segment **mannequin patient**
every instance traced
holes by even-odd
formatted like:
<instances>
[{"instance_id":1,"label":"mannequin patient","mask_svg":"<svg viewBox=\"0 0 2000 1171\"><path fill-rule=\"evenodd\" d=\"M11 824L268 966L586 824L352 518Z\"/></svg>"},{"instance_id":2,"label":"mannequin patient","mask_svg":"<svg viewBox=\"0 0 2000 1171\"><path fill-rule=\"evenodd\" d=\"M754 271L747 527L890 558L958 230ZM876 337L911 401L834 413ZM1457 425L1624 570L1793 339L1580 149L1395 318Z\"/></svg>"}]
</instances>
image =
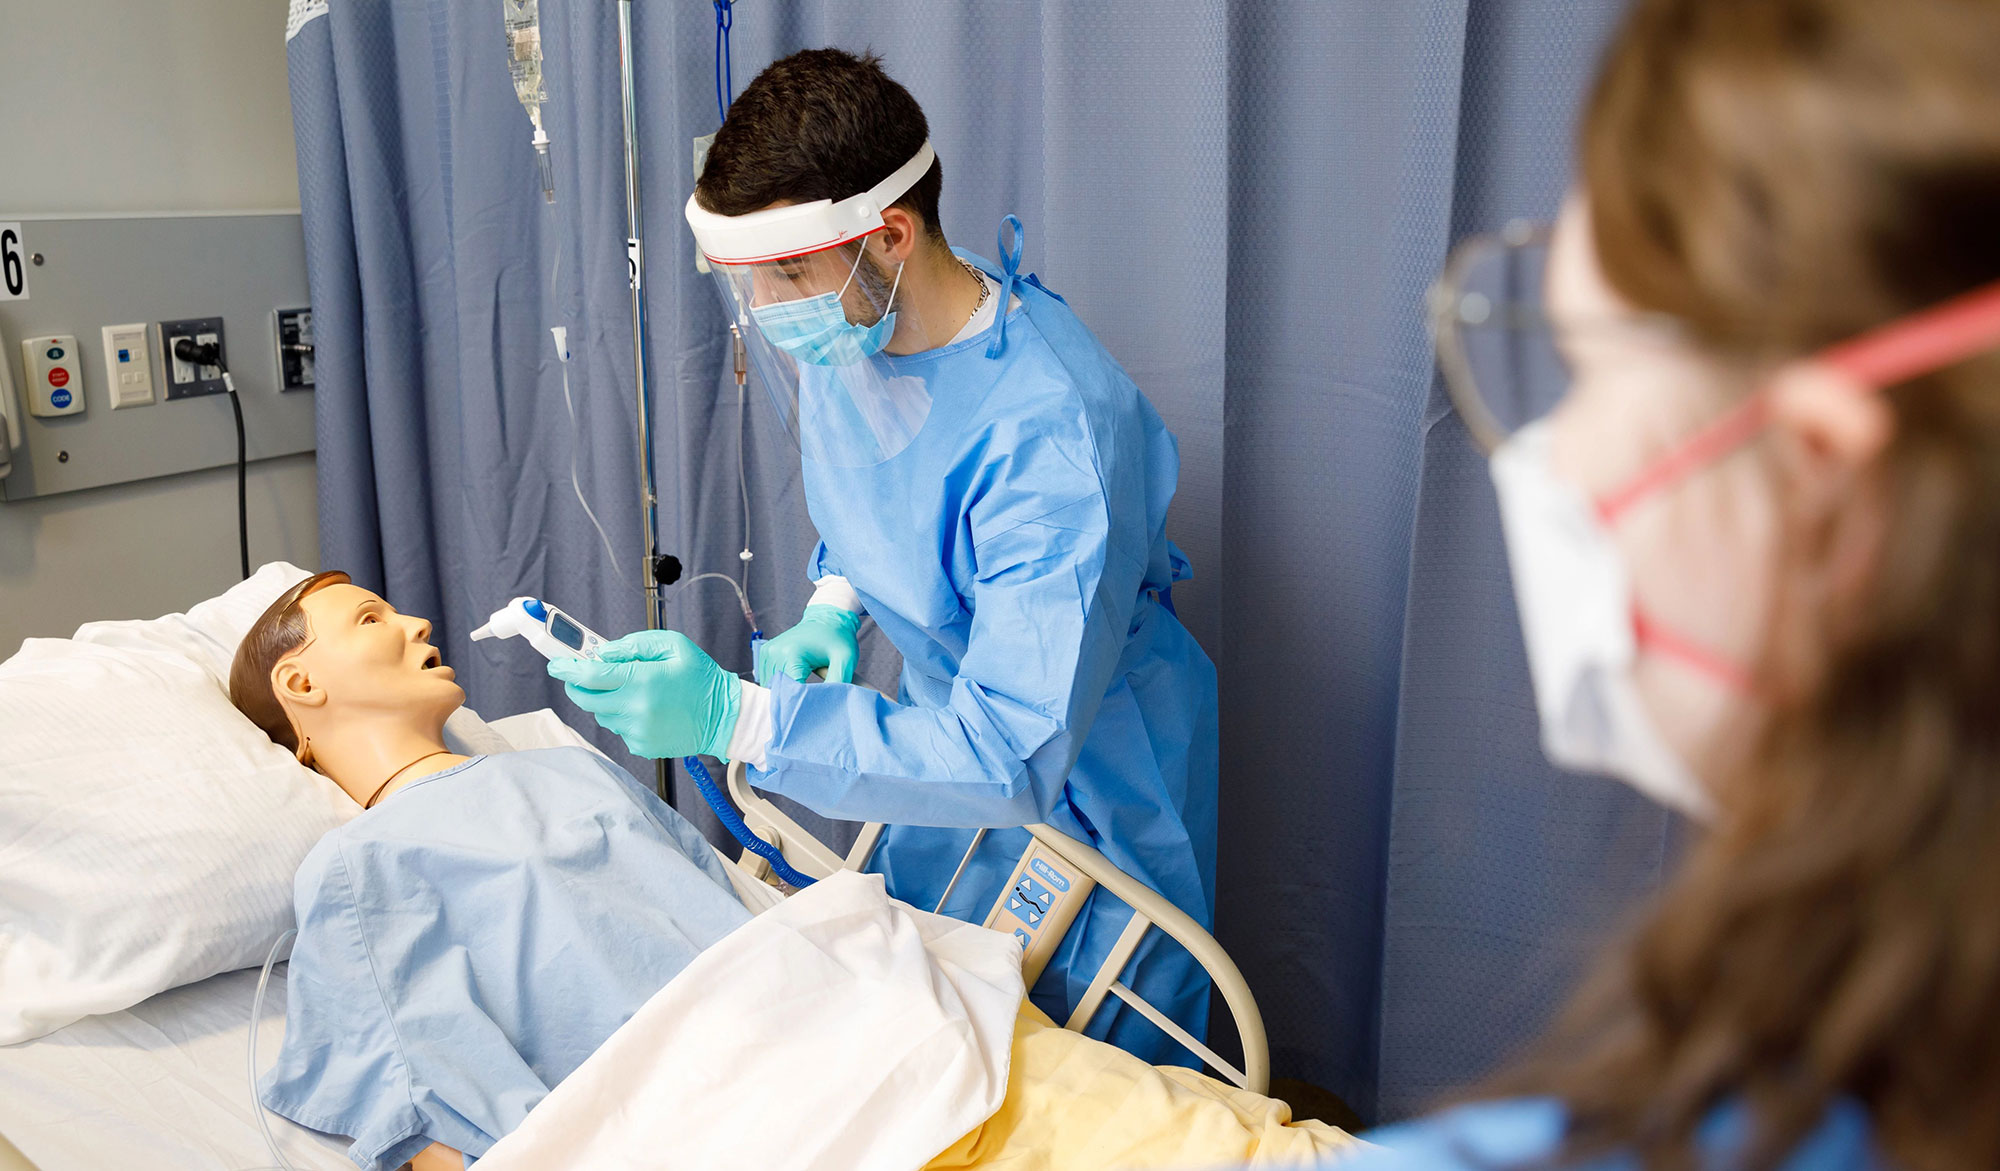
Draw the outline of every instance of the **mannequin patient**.
<instances>
[{"instance_id":1,"label":"mannequin patient","mask_svg":"<svg viewBox=\"0 0 2000 1171\"><path fill-rule=\"evenodd\" d=\"M748 919L715 852L683 818L623 770L584 748L557 748L467 758L447 750L441 729L465 695L428 640L430 623L398 612L341 573L329 571L297 584L262 614L236 653L229 682L233 703L275 741L337 784L363 811L315 845L294 881L299 932L289 966L286 1034L278 1062L259 1089L267 1107L304 1125L353 1139L350 1156L361 1167L459 1167L515 1128L536 1104L699 952Z\"/></svg>"},{"instance_id":2,"label":"mannequin patient","mask_svg":"<svg viewBox=\"0 0 2000 1171\"><path fill-rule=\"evenodd\" d=\"M456 1168L486 1152L703 949L749 919L720 859L686 821L621 769L582 747L463 757L446 748L441 729L465 696L429 641L430 627L334 572L295 585L263 614L240 646L231 670L231 699L274 741L334 781L362 810L312 849L294 881L299 932L289 967L286 1035L278 1062L259 1088L265 1105L303 1125L353 1139L350 1156L362 1168ZM1156 1068L1114 1047L1058 1027L1026 1005L1017 1024L1005 1101L994 1115L930 1162L930 1171L995 1166L1031 1171L1311 1163L1348 1148L1347 1135L1316 1122L1292 1123L1283 1105L1176 1067Z\"/></svg>"}]
</instances>

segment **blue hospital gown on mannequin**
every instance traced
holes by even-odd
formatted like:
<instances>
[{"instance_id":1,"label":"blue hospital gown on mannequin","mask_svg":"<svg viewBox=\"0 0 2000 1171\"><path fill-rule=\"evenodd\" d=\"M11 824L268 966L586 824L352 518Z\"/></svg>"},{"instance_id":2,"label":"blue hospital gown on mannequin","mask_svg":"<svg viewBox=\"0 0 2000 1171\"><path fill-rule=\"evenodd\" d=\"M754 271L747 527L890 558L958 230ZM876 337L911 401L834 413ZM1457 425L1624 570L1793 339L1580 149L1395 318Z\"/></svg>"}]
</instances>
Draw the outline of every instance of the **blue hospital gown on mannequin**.
<instances>
[{"instance_id":1,"label":"blue hospital gown on mannequin","mask_svg":"<svg viewBox=\"0 0 2000 1171\"><path fill-rule=\"evenodd\" d=\"M354 1139L349 1156L360 1168L395 1168L435 1140L477 1157L518 1126L535 1105L703 949L749 919L715 853L682 817L617 766L584 748L552 748L483 756L417 780L321 839L303 863L293 886L300 931L288 966L286 1031L280 1057L259 1088L267 1107L310 1128Z\"/></svg>"},{"instance_id":2,"label":"blue hospital gown on mannequin","mask_svg":"<svg viewBox=\"0 0 2000 1171\"><path fill-rule=\"evenodd\" d=\"M891 823L872 861L895 896L928 910L938 901L977 827L1015 827L988 835L945 909L963 919L982 919L1030 839L1021 826L1042 821L1091 844L1206 926L1213 920L1217 763L1215 668L1158 596L1188 569L1163 532L1178 473L1177 445L1149 403L1099 342L1061 301L1030 280L1013 286L1022 303L982 335L916 355L879 357L893 375L925 378L933 405L910 446L872 467L839 467L807 458L803 474L809 511L821 535L809 576L844 575L905 661L897 704L862 686L772 679L774 734L756 784L834 817ZM1033 993L1036 1003L1063 1022L1130 917L1125 905L1100 891L1070 931ZM1187 952L1153 931L1139 952L1136 989L1198 1037L1206 1030L1209 981ZM1183 1058L1158 1029L1114 1001L1096 1016L1090 1031L1155 1062ZM987 356L995 331L1005 327L1002 353Z\"/></svg>"}]
</instances>

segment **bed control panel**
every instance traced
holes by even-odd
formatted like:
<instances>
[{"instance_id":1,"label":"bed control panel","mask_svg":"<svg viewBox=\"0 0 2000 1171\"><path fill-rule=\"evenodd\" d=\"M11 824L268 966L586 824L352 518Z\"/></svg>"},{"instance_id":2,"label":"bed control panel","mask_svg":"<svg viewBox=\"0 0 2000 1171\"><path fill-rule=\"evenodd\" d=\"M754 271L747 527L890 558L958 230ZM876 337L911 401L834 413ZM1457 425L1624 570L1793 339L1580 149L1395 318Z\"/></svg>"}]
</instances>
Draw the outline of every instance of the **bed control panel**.
<instances>
[{"instance_id":1,"label":"bed control panel","mask_svg":"<svg viewBox=\"0 0 2000 1171\"><path fill-rule=\"evenodd\" d=\"M1023 855L1001 896L983 926L1011 933L1023 950L1024 977L1032 987L1097 883L1074 869L1068 862L1043 843L1035 840Z\"/></svg>"}]
</instances>

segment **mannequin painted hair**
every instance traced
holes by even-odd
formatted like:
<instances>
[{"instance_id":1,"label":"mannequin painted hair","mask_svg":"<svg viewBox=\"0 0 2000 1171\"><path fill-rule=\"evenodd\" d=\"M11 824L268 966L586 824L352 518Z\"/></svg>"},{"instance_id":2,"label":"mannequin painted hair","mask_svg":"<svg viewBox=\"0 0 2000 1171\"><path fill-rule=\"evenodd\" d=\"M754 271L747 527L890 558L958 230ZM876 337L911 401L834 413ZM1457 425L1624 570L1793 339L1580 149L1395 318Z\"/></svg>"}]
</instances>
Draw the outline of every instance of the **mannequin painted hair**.
<instances>
[{"instance_id":1,"label":"mannequin painted hair","mask_svg":"<svg viewBox=\"0 0 2000 1171\"><path fill-rule=\"evenodd\" d=\"M300 756L303 763L311 763L302 752L297 728L275 693L273 671L282 660L302 648L313 636L301 603L309 595L326 586L350 583L349 575L340 571L323 571L296 584L276 599L252 625L233 658L230 674L230 697L233 704L274 742Z\"/></svg>"}]
</instances>

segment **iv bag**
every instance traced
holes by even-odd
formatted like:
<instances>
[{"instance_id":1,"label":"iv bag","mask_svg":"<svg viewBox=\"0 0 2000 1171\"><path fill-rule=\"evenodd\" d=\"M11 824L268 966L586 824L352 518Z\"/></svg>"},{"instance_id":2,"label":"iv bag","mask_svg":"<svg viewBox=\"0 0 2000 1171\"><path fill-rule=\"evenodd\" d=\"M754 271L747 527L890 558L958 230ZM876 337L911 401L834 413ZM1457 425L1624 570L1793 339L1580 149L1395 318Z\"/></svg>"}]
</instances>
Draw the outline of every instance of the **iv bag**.
<instances>
[{"instance_id":1,"label":"iv bag","mask_svg":"<svg viewBox=\"0 0 2000 1171\"><path fill-rule=\"evenodd\" d=\"M536 126L540 129L540 105L546 98L542 75L542 62L538 18L538 0L502 0L503 18L510 50L509 63L511 77L518 97Z\"/></svg>"},{"instance_id":2,"label":"iv bag","mask_svg":"<svg viewBox=\"0 0 2000 1171\"><path fill-rule=\"evenodd\" d=\"M501 0L503 20L509 51L508 57L510 76L515 90L535 129L533 144L536 149L541 182L546 202L554 202L553 184L548 153L548 138L542 126L541 105L546 99L538 16L538 0Z\"/></svg>"}]
</instances>

